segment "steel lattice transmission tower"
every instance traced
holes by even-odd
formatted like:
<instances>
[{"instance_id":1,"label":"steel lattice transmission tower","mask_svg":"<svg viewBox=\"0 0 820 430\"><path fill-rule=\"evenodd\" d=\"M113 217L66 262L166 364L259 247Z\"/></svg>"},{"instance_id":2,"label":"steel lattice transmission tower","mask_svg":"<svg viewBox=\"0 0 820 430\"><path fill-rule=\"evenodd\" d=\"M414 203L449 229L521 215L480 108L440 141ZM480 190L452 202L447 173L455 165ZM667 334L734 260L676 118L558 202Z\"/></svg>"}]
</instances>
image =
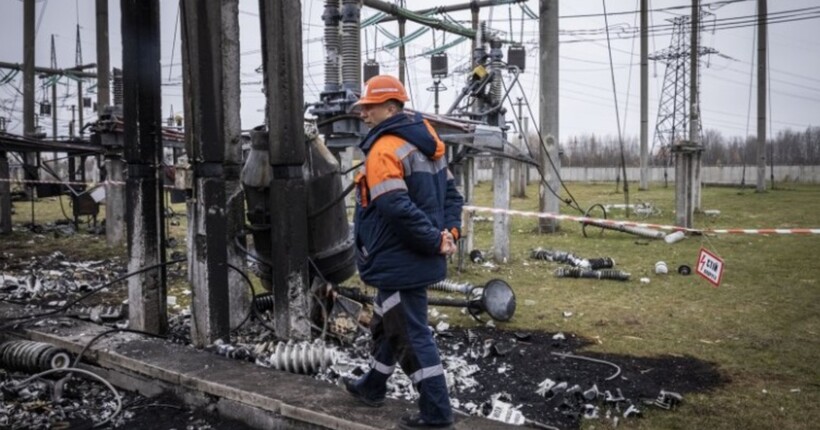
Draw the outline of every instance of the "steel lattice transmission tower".
<instances>
[{"instance_id":1,"label":"steel lattice transmission tower","mask_svg":"<svg viewBox=\"0 0 820 430\"><path fill-rule=\"evenodd\" d=\"M691 16L680 16L668 20L673 24L673 29L670 46L649 56L650 60L663 62L666 66L660 100L652 149L658 144L662 153L668 154L669 148L676 142L682 139L688 139L690 87L691 76L690 71L690 50ZM719 53L714 48L704 47L698 41L698 57ZM702 24L706 16L715 17L712 13L701 11L699 19ZM698 134L702 133L702 121L698 121ZM699 92L700 79L698 79L698 94Z\"/></svg>"}]
</instances>

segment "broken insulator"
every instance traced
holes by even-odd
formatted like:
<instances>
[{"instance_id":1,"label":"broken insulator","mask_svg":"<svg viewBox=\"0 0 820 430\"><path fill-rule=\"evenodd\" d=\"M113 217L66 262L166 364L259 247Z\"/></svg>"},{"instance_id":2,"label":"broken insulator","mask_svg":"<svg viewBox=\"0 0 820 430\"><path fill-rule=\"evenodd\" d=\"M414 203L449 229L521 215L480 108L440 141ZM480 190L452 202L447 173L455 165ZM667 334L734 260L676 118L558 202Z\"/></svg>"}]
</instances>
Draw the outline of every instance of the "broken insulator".
<instances>
[{"instance_id":1,"label":"broken insulator","mask_svg":"<svg viewBox=\"0 0 820 430\"><path fill-rule=\"evenodd\" d=\"M226 343L221 340L217 340L214 344L205 349L225 357L245 361L254 361L255 356L249 349L243 346L237 346Z\"/></svg>"},{"instance_id":2,"label":"broken insulator","mask_svg":"<svg viewBox=\"0 0 820 430\"><path fill-rule=\"evenodd\" d=\"M273 294L269 292L256 295L254 299L254 304L258 312L263 313L267 311L272 311L274 306Z\"/></svg>"},{"instance_id":3,"label":"broken insulator","mask_svg":"<svg viewBox=\"0 0 820 430\"><path fill-rule=\"evenodd\" d=\"M69 367L71 359L67 352L48 343L23 340L14 340L0 344L0 367L11 370L17 370L29 372L40 372L52 369L65 368Z\"/></svg>"},{"instance_id":4,"label":"broken insulator","mask_svg":"<svg viewBox=\"0 0 820 430\"><path fill-rule=\"evenodd\" d=\"M615 263L613 259L609 257L604 257L600 258L589 259L588 261L592 270L607 269L614 267Z\"/></svg>"},{"instance_id":5,"label":"broken insulator","mask_svg":"<svg viewBox=\"0 0 820 430\"><path fill-rule=\"evenodd\" d=\"M271 342L259 346L256 350L259 360L264 364L276 369L293 373L308 374L315 374L335 363L337 356L336 350L319 343L301 342L297 343L289 342L281 342L275 343Z\"/></svg>"},{"instance_id":6,"label":"broken insulator","mask_svg":"<svg viewBox=\"0 0 820 430\"><path fill-rule=\"evenodd\" d=\"M437 290L447 292L452 292L456 293L469 294L475 287L468 283L460 283L453 280L446 279L430 285L427 288L431 290Z\"/></svg>"},{"instance_id":7,"label":"broken insulator","mask_svg":"<svg viewBox=\"0 0 820 430\"><path fill-rule=\"evenodd\" d=\"M597 279L607 279L623 281L629 280L630 274L622 271L613 269L593 270L585 269L578 267L562 267L557 269L554 273L556 277L582 278Z\"/></svg>"},{"instance_id":8,"label":"broken insulator","mask_svg":"<svg viewBox=\"0 0 820 430\"><path fill-rule=\"evenodd\" d=\"M566 258L568 255L568 253L559 251L544 249L539 247L532 250L531 254L531 258L533 259L549 261L566 262Z\"/></svg>"}]
</instances>

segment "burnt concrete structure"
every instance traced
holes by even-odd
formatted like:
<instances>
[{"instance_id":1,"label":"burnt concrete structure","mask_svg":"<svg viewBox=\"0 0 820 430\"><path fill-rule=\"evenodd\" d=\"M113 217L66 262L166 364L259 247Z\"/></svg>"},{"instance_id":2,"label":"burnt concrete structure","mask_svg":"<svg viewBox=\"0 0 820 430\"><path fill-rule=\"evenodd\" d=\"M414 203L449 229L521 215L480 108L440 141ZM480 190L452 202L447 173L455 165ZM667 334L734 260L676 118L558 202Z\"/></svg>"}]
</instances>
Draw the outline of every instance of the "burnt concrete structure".
<instances>
[{"instance_id":1,"label":"burnt concrete structure","mask_svg":"<svg viewBox=\"0 0 820 430\"><path fill-rule=\"evenodd\" d=\"M237 107L239 94L238 82L229 81L223 62L224 54L223 14L236 16L231 10L223 11L223 3L186 0L181 3L181 10L186 109L186 147L193 174L193 197L188 206L189 222L188 233L189 269L193 295L192 316L192 339L195 345L204 346L218 339L227 339L230 329L228 250L229 246L226 187L227 175L239 177L236 165L226 166L226 153L233 155L239 143L237 121L228 121L229 115L238 115L238 108L232 113L228 108L228 100ZM231 133L238 134L227 139L230 122ZM226 5L236 6L237 2L225 2ZM237 282L236 287L248 288Z\"/></svg>"},{"instance_id":2,"label":"burnt concrete structure","mask_svg":"<svg viewBox=\"0 0 820 430\"><path fill-rule=\"evenodd\" d=\"M301 37L292 37L302 34L301 11L301 2L297 0L284 0L275 2L259 1L262 36L264 81L267 98L267 124L269 132L269 160L273 174L270 193L271 221L271 238L273 245L271 261L275 262L276 270L272 270L274 306L274 327L280 337L308 338L310 331L308 320L308 266L306 178L303 170L306 154L304 142L303 112L300 107L304 106L303 92L302 48Z\"/></svg>"},{"instance_id":3,"label":"burnt concrete structure","mask_svg":"<svg viewBox=\"0 0 820 430\"><path fill-rule=\"evenodd\" d=\"M121 0L123 53L124 140L125 154L128 165L128 177L126 183L127 211L130 215L127 221L129 260L128 272L144 271L128 279L130 328L159 334L167 332L166 297L166 269L161 265L165 260L162 185L159 176L162 147L160 72L159 0Z\"/></svg>"}]
</instances>

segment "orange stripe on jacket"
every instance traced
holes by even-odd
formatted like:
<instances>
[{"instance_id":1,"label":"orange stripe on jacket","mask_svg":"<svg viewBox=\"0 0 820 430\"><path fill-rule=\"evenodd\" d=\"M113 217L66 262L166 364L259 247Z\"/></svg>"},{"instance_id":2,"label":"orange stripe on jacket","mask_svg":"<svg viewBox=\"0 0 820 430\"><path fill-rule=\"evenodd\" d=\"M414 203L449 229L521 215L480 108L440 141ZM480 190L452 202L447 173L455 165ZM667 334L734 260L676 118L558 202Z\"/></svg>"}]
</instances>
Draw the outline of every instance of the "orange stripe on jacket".
<instances>
[{"instance_id":1,"label":"orange stripe on jacket","mask_svg":"<svg viewBox=\"0 0 820 430\"><path fill-rule=\"evenodd\" d=\"M401 160L396 154L396 150L405 144L404 140L395 136L387 135L380 138L372 147L366 159L365 170L366 168L366 180L367 186L370 191L370 199L371 201L388 192L402 189L407 190L406 184L404 181L404 168Z\"/></svg>"},{"instance_id":2,"label":"orange stripe on jacket","mask_svg":"<svg viewBox=\"0 0 820 430\"><path fill-rule=\"evenodd\" d=\"M437 160L445 155L446 148L444 142L441 140L435 130L429 122L428 120L424 119L423 122L429 132L434 138L436 142L436 150L432 158L432 159Z\"/></svg>"}]
</instances>

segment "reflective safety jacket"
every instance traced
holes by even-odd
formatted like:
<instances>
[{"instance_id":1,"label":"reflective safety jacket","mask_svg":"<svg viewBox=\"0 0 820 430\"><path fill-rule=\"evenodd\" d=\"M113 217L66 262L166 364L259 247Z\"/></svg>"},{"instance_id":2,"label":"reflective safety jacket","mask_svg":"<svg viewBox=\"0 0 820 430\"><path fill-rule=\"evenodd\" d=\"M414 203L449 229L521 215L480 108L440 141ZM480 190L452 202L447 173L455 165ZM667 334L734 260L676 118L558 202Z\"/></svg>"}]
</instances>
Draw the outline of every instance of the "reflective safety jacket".
<instances>
[{"instance_id":1,"label":"reflective safety jacket","mask_svg":"<svg viewBox=\"0 0 820 430\"><path fill-rule=\"evenodd\" d=\"M363 282L372 286L389 289L418 288L443 280L446 275L446 257L439 253L442 231L446 229L459 239L463 199L455 187L452 175L447 168L444 145L429 123L419 115L400 112L373 128L359 146L365 154L365 164L356 177L356 197L355 232L358 270Z\"/></svg>"}]
</instances>

